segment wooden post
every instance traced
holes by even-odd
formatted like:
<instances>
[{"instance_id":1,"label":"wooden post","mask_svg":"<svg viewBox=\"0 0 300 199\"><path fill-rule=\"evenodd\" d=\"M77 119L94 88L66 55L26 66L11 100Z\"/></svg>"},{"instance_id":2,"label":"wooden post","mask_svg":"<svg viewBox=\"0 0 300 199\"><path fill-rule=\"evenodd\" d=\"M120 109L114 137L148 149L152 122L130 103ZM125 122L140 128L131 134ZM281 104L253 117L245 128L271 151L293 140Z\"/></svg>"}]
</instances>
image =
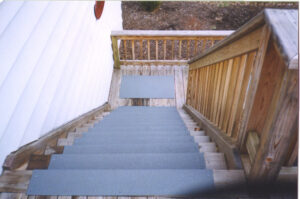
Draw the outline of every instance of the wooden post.
<instances>
[{"instance_id":1,"label":"wooden post","mask_svg":"<svg viewBox=\"0 0 300 199\"><path fill-rule=\"evenodd\" d=\"M238 147L240 150L244 150L245 145L246 130L251 111L254 102L255 94L257 89L264 60L266 52L270 38L270 30L267 25L264 25L260 38L259 51L258 49L257 57L254 64L251 77L252 77L249 87L249 88L246 100L245 98L244 110L241 123L240 124L237 142Z\"/></svg>"},{"instance_id":2,"label":"wooden post","mask_svg":"<svg viewBox=\"0 0 300 199\"><path fill-rule=\"evenodd\" d=\"M117 37L111 36L112 46L113 54L114 64L114 68L119 69L120 69L120 61L119 54L118 41Z\"/></svg>"},{"instance_id":3,"label":"wooden post","mask_svg":"<svg viewBox=\"0 0 300 199\"><path fill-rule=\"evenodd\" d=\"M267 119L260 141L259 147L250 171L249 178L251 182L269 183L275 181L284 162L289 149L289 145L296 132L297 134L298 120L298 70L289 70L287 68L282 81L279 85L274 94L270 107Z\"/></svg>"}]
</instances>

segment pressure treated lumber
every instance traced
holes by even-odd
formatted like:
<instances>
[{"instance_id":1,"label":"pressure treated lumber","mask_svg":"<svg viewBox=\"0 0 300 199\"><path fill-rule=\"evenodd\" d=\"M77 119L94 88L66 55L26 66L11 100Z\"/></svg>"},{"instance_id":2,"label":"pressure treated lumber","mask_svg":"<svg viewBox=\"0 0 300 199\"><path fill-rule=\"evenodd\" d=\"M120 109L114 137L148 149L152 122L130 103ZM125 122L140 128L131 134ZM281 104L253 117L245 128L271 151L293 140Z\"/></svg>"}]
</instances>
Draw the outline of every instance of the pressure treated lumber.
<instances>
[{"instance_id":1,"label":"pressure treated lumber","mask_svg":"<svg viewBox=\"0 0 300 199\"><path fill-rule=\"evenodd\" d=\"M3 166L6 169L12 170L17 168L21 166L28 161L32 153L36 151L40 150L44 151L48 143L54 140L57 140L61 135L66 136L66 132L67 133L74 130L75 128L80 126L90 120L104 111L110 109L110 107L106 102L105 104L86 113L65 124L50 132L43 136L37 140L24 146L17 150L18 151L13 152L7 156Z\"/></svg>"},{"instance_id":2,"label":"pressure treated lumber","mask_svg":"<svg viewBox=\"0 0 300 199\"><path fill-rule=\"evenodd\" d=\"M189 105L184 105L184 110L191 115L194 119L196 121L201 124L202 127L205 131L218 146L219 150L223 152L226 156L227 162L229 169L242 169L242 165L238 150L237 149L235 145L230 138L225 135L225 134L220 132L217 128L202 115Z\"/></svg>"}]
</instances>

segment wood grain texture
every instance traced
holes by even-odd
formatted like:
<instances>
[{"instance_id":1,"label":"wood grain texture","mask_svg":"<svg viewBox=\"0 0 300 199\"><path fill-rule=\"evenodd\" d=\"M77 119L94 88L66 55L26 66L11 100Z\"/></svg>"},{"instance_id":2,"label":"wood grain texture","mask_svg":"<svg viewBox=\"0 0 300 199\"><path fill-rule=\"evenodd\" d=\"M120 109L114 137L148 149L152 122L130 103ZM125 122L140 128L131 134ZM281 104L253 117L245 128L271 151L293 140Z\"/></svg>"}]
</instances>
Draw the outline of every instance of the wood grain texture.
<instances>
[{"instance_id":1,"label":"wood grain texture","mask_svg":"<svg viewBox=\"0 0 300 199\"><path fill-rule=\"evenodd\" d=\"M271 33L269 28L265 25L262 30L260 37L261 38L260 40L259 49L257 53L257 57L255 58L255 62L252 71L251 76L251 80L247 90L248 91L243 106L244 109L240 125L237 142L238 146L240 150L244 150L245 148L245 144L244 146L246 135L246 130L250 115L250 111L251 111L253 106L254 100L261 74L261 72L263 65L266 53L270 39L270 35Z\"/></svg>"},{"instance_id":2,"label":"wood grain texture","mask_svg":"<svg viewBox=\"0 0 300 199\"><path fill-rule=\"evenodd\" d=\"M298 126L298 111L299 107L298 102L298 71L294 70L286 70L285 74L280 83L276 89L271 103L270 108L264 129L261 136L260 143L256 156L249 175L252 182L256 182L259 181L268 183L274 181L277 177L281 167L283 164L288 152L289 144L295 133Z\"/></svg>"},{"instance_id":3,"label":"wood grain texture","mask_svg":"<svg viewBox=\"0 0 300 199\"><path fill-rule=\"evenodd\" d=\"M276 87L282 78L285 68L285 64L275 50L273 42L271 42L268 46L264 62L262 68L258 85L251 113L248 124L247 131L255 131L260 135L262 133L270 106L270 100L271 102Z\"/></svg>"},{"instance_id":4,"label":"wood grain texture","mask_svg":"<svg viewBox=\"0 0 300 199\"><path fill-rule=\"evenodd\" d=\"M212 64L220 62L240 55L257 49L259 48L260 40L261 36L262 28L258 28L249 34L232 43L227 45L220 48L216 51L214 53L208 54L205 56L201 56L201 60L200 58L193 61L189 61L190 67L191 69L196 68L203 67Z\"/></svg>"},{"instance_id":5,"label":"wood grain texture","mask_svg":"<svg viewBox=\"0 0 300 199\"><path fill-rule=\"evenodd\" d=\"M16 193L25 192L27 189L27 187L32 174L32 171L22 170L24 171L4 171L4 172L0 177L0 192L18 192Z\"/></svg>"},{"instance_id":6,"label":"wood grain texture","mask_svg":"<svg viewBox=\"0 0 300 199\"><path fill-rule=\"evenodd\" d=\"M68 132L74 131L75 129L85 123L97 116L104 111L109 110L110 106L106 103L105 104L88 112L57 128L51 131L43 136L37 140L30 143L22 147L8 155L3 165L3 168L10 170L16 169L26 163L29 159L31 155L32 154L37 151L42 150L42 154L46 148L47 145L61 137L61 136L66 137Z\"/></svg>"},{"instance_id":7,"label":"wood grain texture","mask_svg":"<svg viewBox=\"0 0 300 199\"><path fill-rule=\"evenodd\" d=\"M215 43L212 42L208 45L202 45L207 41L211 41L220 40L232 33L232 31L129 31L123 30L125 31L113 31L111 34L115 65L115 68L119 68L120 65L126 65L137 64L141 65L148 64L160 64L167 65L173 62L177 65L181 63L187 64L188 60L190 59L191 55L195 56L196 51L201 52L198 50L198 41L202 41L201 51L205 50ZM151 46L155 47L154 48L154 57L151 57ZM127 46L126 41L131 41L131 46ZM145 40L145 46L148 45L145 52L143 48ZM191 52L191 46L194 45L194 50L195 51ZM139 56L135 54L136 50L139 50ZM127 56L127 52L131 50L130 56ZM119 49L122 55L120 60ZM120 41L121 45L117 46Z\"/></svg>"},{"instance_id":8,"label":"wood grain texture","mask_svg":"<svg viewBox=\"0 0 300 199\"><path fill-rule=\"evenodd\" d=\"M119 52L119 48L117 38L113 37L111 37L112 45L113 54L114 64L114 68L119 68L120 66L119 59L120 61Z\"/></svg>"},{"instance_id":9,"label":"wood grain texture","mask_svg":"<svg viewBox=\"0 0 300 199\"><path fill-rule=\"evenodd\" d=\"M227 136L223 133L213 124L208 120L200 113L197 111L192 107L188 105L184 105L183 107L186 112L197 122L198 122L203 129L206 133L217 145L219 149L219 150L223 152L226 158L228 167L230 169L242 169L242 165L239 153L236 147L234 142Z\"/></svg>"}]
</instances>

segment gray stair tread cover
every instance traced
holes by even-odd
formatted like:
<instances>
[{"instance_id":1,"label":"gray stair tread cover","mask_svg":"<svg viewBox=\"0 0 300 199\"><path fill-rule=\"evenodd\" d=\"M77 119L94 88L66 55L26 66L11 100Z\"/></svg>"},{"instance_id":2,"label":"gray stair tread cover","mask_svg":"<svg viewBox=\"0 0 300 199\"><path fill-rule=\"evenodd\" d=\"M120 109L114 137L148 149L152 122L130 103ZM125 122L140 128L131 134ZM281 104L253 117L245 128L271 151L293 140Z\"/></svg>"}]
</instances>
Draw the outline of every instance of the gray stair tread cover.
<instances>
[{"instance_id":1,"label":"gray stair tread cover","mask_svg":"<svg viewBox=\"0 0 300 199\"><path fill-rule=\"evenodd\" d=\"M122 134L135 132L146 133L144 134L148 133L151 134L153 132L170 133L170 132L186 134L190 132L186 129L156 129L158 130L152 129L125 129L127 130L119 129L95 129L92 128L88 129L88 132L95 133L124 133Z\"/></svg>"},{"instance_id":2,"label":"gray stair tread cover","mask_svg":"<svg viewBox=\"0 0 300 199\"><path fill-rule=\"evenodd\" d=\"M154 154L148 153L150 154L113 154L91 155L87 154L81 155L52 155L50 163L48 169L205 169L205 163L204 158L202 153L183 153L169 154L171 153L163 154Z\"/></svg>"},{"instance_id":3,"label":"gray stair tread cover","mask_svg":"<svg viewBox=\"0 0 300 199\"><path fill-rule=\"evenodd\" d=\"M122 76L120 90L120 98L174 98L175 96L174 81L174 76L145 76L131 75L129 76Z\"/></svg>"},{"instance_id":4,"label":"gray stair tread cover","mask_svg":"<svg viewBox=\"0 0 300 199\"><path fill-rule=\"evenodd\" d=\"M166 145L167 144L155 144L151 143L153 144L106 144L90 146L65 146L64 149L64 154L91 154L112 153L182 153L197 152L199 151L198 146L194 143L174 143Z\"/></svg>"},{"instance_id":5,"label":"gray stair tread cover","mask_svg":"<svg viewBox=\"0 0 300 199\"><path fill-rule=\"evenodd\" d=\"M124 124L120 123L114 123L102 122L101 125L95 125L94 128L105 128L103 127L109 128L116 127L117 124L117 127L127 128L140 127L150 127L154 125L154 126L163 127L186 127L184 123L181 124L176 122L164 123L141 123L139 122L131 124L132 123L127 123L125 122Z\"/></svg>"},{"instance_id":6,"label":"gray stair tread cover","mask_svg":"<svg viewBox=\"0 0 300 199\"><path fill-rule=\"evenodd\" d=\"M158 126L149 126L141 127L143 126L129 127L123 127L115 126L113 127L94 127L93 130L121 130L125 131L138 130L164 130L168 131L179 130L184 130L188 128L184 126L181 127L179 127L173 126L175 127Z\"/></svg>"},{"instance_id":7,"label":"gray stair tread cover","mask_svg":"<svg viewBox=\"0 0 300 199\"><path fill-rule=\"evenodd\" d=\"M140 137L131 138L127 137L119 138L121 137L107 138L88 137L80 138L75 139L74 144L92 144L90 145L97 144L114 144L133 143L131 144L140 143L167 143L165 144L172 143L187 143L194 142L194 141L193 137L189 136L185 136L187 137L150 137L146 138Z\"/></svg>"},{"instance_id":8,"label":"gray stair tread cover","mask_svg":"<svg viewBox=\"0 0 300 199\"><path fill-rule=\"evenodd\" d=\"M27 195L69 195L90 196L94 195L103 196L144 196L151 195L174 196L191 196L204 194L209 192L210 194L214 189L213 174L211 170L190 169L186 170L181 169L175 170L168 170L164 169L162 170L34 170L27 192Z\"/></svg>"},{"instance_id":9,"label":"gray stair tread cover","mask_svg":"<svg viewBox=\"0 0 300 199\"><path fill-rule=\"evenodd\" d=\"M173 137L189 137L190 135L183 133L166 133L154 132L150 134L140 133L131 132L123 133L118 133L120 134L114 133L94 133L90 132L88 133L84 133L82 134L82 138L93 138L97 139L107 138L112 138L116 137L123 138L134 138L138 137L145 138L156 138Z\"/></svg>"}]
</instances>

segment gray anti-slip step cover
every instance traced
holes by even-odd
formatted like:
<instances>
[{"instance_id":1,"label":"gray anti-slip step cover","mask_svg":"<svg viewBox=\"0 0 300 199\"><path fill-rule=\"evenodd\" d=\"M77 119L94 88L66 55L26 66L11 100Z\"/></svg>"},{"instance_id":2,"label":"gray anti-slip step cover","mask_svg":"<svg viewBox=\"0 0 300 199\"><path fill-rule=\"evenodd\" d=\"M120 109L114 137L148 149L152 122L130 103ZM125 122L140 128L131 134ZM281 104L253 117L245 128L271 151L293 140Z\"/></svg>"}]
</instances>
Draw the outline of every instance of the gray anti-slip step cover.
<instances>
[{"instance_id":1,"label":"gray anti-slip step cover","mask_svg":"<svg viewBox=\"0 0 300 199\"><path fill-rule=\"evenodd\" d=\"M164 170L34 170L27 193L27 195L60 195L97 196L142 196L153 195L176 196L181 196L200 195L214 190L213 174L211 170L190 169L186 170L183 169L173 170L162 169Z\"/></svg>"},{"instance_id":2,"label":"gray anti-slip step cover","mask_svg":"<svg viewBox=\"0 0 300 199\"><path fill-rule=\"evenodd\" d=\"M175 98L174 80L174 76L137 76L132 75L130 76L122 76L120 90L120 98Z\"/></svg>"},{"instance_id":3,"label":"gray anti-slip step cover","mask_svg":"<svg viewBox=\"0 0 300 199\"><path fill-rule=\"evenodd\" d=\"M174 196L185 196L202 194L214 190L214 185L212 171L206 169L203 154L199 152L198 146L190 135L188 130L174 107L122 107L113 111L98 124L93 128L89 128L88 132L83 134L83 136L75 139L75 143L71 146L65 146L63 155L52 155L48 170L34 170L27 192L28 195L60 195L105 196L144 196L151 195Z\"/></svg>"},{"instance_id":4,"label":"gray anti-slip step cover","mask_svg":"<svg viewBox=\"0 0 300 199\"><path fill-rule=\"evenodd\" d=\"M80 155L52 155L50 164L48 169L205 169L205 163L203 154L195 153L182 153L172 154L168 153L166 154L162 153L150 154L112 154L92 155L88 154Z\"/></svg>"},{"instance_id":5,"label":"gray anti-slip step cover","mask_svg":"<svg viewBox=\"0 0 300 199\"><path fill-rule=\"evenodd\" d=\"M199 150L196 144L196 143L172 143L167 144L163 143L160 143L156 144L106 144L90 146L65 146L64 149L64 154L91 154L112 153L180 153L199 152Z\"/></svg>"}]
</instances>

